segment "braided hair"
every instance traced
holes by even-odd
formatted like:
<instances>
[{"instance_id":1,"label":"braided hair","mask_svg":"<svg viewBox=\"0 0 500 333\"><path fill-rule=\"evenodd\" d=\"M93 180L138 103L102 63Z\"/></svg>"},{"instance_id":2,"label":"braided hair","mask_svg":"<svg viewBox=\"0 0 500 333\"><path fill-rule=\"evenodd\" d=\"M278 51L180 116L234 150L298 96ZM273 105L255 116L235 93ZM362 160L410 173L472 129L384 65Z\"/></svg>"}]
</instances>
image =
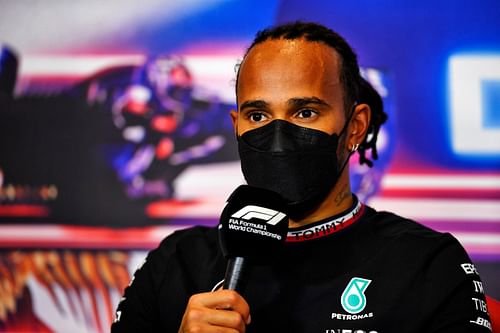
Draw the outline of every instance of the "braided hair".
<instances>
[{"instance_id":1,"label":"braided hair","mask_svg":"<svg viewBox=\"0 0 500 333\"><path fill-rule=\"evenodd\" d=\"M378 154L376 144L378 135L381 125L387 121L388 116L384 111L382 98L369 82L361 77L358 101L360 103L369 104L371 111L371 117L368 129L367 134L359 147L358 152L360 156L359 160L360 164L366 164L370 167L373 167L373 162L366 157L366 151L371 149L371 156L374 160L378 159Z\"/></svg>"},{"instance_id":2,"label":"braided hair","mask_svg":"<svg viewBox=\"0 0 500 333\"><path fill-rule=\"evenodd\" d=\"M345 39L331 29L317 23L296 21L296 22L277 26L262 30L257 33L255 38L246 51L243 59L245 59L251 49L255 46L268 40L283 39L293 40L298 39L304 39L307 41L323 43L331 47L339 54L341 62L340 75L340 79L343 89L344 110L349 111L354 103L367 103L371 108L372 114L367 135L361 143L358 152L360 155L360 164L366 164L371 167L373 163L366 155L366 151L371 149L373 160L378 158L376 143L380 127L387 119L387 115L384 111L381 97L375 90L360 74L357 56ZM236 89L238 85L239 67L238 65L236 77Z\"/></svg>"}]
</instances>

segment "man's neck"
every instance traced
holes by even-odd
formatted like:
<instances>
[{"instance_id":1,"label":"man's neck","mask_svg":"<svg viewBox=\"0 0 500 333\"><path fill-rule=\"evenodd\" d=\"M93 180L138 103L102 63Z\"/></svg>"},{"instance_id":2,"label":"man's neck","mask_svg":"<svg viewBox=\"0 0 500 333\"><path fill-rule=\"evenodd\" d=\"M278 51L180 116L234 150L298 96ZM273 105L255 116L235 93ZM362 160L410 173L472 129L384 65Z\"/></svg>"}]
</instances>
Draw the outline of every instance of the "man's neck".
<instances>
[{"instance_id":1,"label":"man's neck","mask_svg":"<svg viewBox=\"0 0 500 333\"><path fill-rule=\"evenodd\" d=\"M301 227L338 214L350 208L353 203L353 198L350 187L349 179L347 174L347 177L341 177L334 188L330 192L319 206L302 218L296 220L290 219L289 222L289 228Z\"/></svg>"}]
</instances>

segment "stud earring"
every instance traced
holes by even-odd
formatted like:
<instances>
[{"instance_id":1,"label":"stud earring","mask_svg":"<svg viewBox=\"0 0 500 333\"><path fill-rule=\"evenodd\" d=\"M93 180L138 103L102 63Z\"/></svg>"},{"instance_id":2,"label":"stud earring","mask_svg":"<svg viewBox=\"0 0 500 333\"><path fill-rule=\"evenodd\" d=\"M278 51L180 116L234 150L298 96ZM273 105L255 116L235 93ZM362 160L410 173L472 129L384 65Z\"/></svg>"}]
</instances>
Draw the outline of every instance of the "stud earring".
<instances>
[{"instance_id":1,"label":"stud earring","mask_svg":"<svg viewBox=\"0 0 500 333\"><path fill-rule=\"evenodd\" d=\"M351 149L351 153L353 153L358 150L359 146L359 143L357 143L353 145Z\"/></svg>"}]
</instances>

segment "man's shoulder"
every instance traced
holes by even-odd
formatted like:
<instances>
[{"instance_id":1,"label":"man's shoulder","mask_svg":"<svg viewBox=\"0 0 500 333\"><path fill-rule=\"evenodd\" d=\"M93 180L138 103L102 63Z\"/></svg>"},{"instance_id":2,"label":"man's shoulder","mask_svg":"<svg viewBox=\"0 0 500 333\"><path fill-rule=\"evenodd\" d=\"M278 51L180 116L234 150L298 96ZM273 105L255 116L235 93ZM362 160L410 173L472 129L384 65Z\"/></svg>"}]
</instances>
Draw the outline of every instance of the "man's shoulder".
<instances>
[{"instance_id":1,"label":"man's shoulder","mask_svg":"<svg viewBox=\"0 0 500 333\"><path fill-rule=\"evenodd\" d=\"M374 224L377 231L379 234L389 237L415 237L424 239L433 238L448 238L450 235L446 233L440 232L430 228L412 219L404 217L392 212L384 211L377 211L370 207L370 214L368 214L368 219Z\"/></svg>"},{"instance_id":2,"label":"man's shoulder","mask_svg":"<svg viewBox=\"0 0 500 333\"><path fill-rule=\"evenodd\" d=\"M166 246L171 244L176 243L197 239L201 241L206 240L217 240L217 227L201 226L191 226L186 228L180 228L176 230L167 236L161 241L160 246Z\"/></svg>"},{"instance_id":3,"label":"man's shoulder","mask_svg":"<svg viewBox=\"0 0 500 333\"><path fill-rule=\"evenodd\" d=\"M372 213L368 215L374 231L383 239L387 240L388 242L392 241L399 246L403 245L420 251L420 253L426 252L441 251L445 248L453 249L453 253L464 259L468 258L462 246L454 236L447 232L443 232L437 231L409 218L406 218L394 213L385 211L376 211L371 209Z\"/></svg>"},{"instance_id":4,"label":"man's shoulder","mask_svg":"<svg viewBox=\"0 0 500 333\"><path fill-rule=\"evenodd\" d=\"M204 226L194 226L177 230L164 238L156 249L165 252L169 252L174 251L180 248L189 247L193 250L204 248L208 248L213 249L214 247L218 247L218 239L217 228Z\"/></svg>"},{"instance_id":5,"label":"man's shoulder","mask_svg":"<svg viewBox=\"0 0 500 333\"><path fill-rule=\"evenodd\" d=\"M468 276L463 272L471 265L471 261L465 249L459 241L451 234L447 232L440 232L432 229L411 219L405 218L393 213L387 212L377 212L373 210L371 227L377 235L378 243L385 256L386 260L398 262L402 260L413 267L419 267L419 274L426 276L432 275L437 276L443 276L460 284Z\"/></svg>"},{"instance_id":6,"label":"man's shoulder","mask_svg":"<svg viewBox=\"0 0 500 333\"><path fill-rule=\"evenodd\" d=\"M390 295L383 298L384 304L400 302L396 310L403 316L405 311L419 314L421 319L426 321L426 328L419 331L430 331L439 326L443 331L458 332L469 332L488 331L484 326L489 325L488 316L483 308L484 300L484 292L479 274L464 248L454 236L448 233L436 231L411 219L389 212L378 212L370 208L364 226L367 234L373 235L372 257L367 266L367 276L373 275L373 279L383 291L391 289L394 295L405 295L401 298L390 300ZM374 283L372 289L376 288Z\"/></svg>"},{"instance_id":7,"label":"man's shoulder","mask_svg":"<svg viewBox=\"0 0 500 333\"><path fill-rule=\"evenodd\" d=\"M197 269L202 263L207 264L219 265L223 258L218 243L217 229L213 227L196 226L177 230L163 239L159 245L148 253L146 260L146 265L153 273L153 275L161 277L173 267L183 267L189 269Z\"/></svg>"}]
</instances>

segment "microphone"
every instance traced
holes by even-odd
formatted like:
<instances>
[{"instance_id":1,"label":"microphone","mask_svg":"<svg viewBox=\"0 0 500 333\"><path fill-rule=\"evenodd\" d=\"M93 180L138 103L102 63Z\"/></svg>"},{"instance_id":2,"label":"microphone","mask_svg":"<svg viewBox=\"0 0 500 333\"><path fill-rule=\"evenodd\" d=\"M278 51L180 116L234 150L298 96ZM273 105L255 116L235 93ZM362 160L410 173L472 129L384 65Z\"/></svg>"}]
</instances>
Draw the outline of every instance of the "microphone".
<instances>
[{"instance_id":1,"label":"microphone","mask_svg":"<svg viewBox=\"0 0 500 333\"><path fill-rule=\"evenodd\" d=\"M228 260L223 289L240 291L244 282L245 270L248 263L255 264L263 263L273 257L279 250L285 241L288 228L288 217L285 212L286 204L283 198L278 194L272 191L241 184L229 197L221 215L218 229L220 246L224 256Z\"/></svg>"}]
</instances>

